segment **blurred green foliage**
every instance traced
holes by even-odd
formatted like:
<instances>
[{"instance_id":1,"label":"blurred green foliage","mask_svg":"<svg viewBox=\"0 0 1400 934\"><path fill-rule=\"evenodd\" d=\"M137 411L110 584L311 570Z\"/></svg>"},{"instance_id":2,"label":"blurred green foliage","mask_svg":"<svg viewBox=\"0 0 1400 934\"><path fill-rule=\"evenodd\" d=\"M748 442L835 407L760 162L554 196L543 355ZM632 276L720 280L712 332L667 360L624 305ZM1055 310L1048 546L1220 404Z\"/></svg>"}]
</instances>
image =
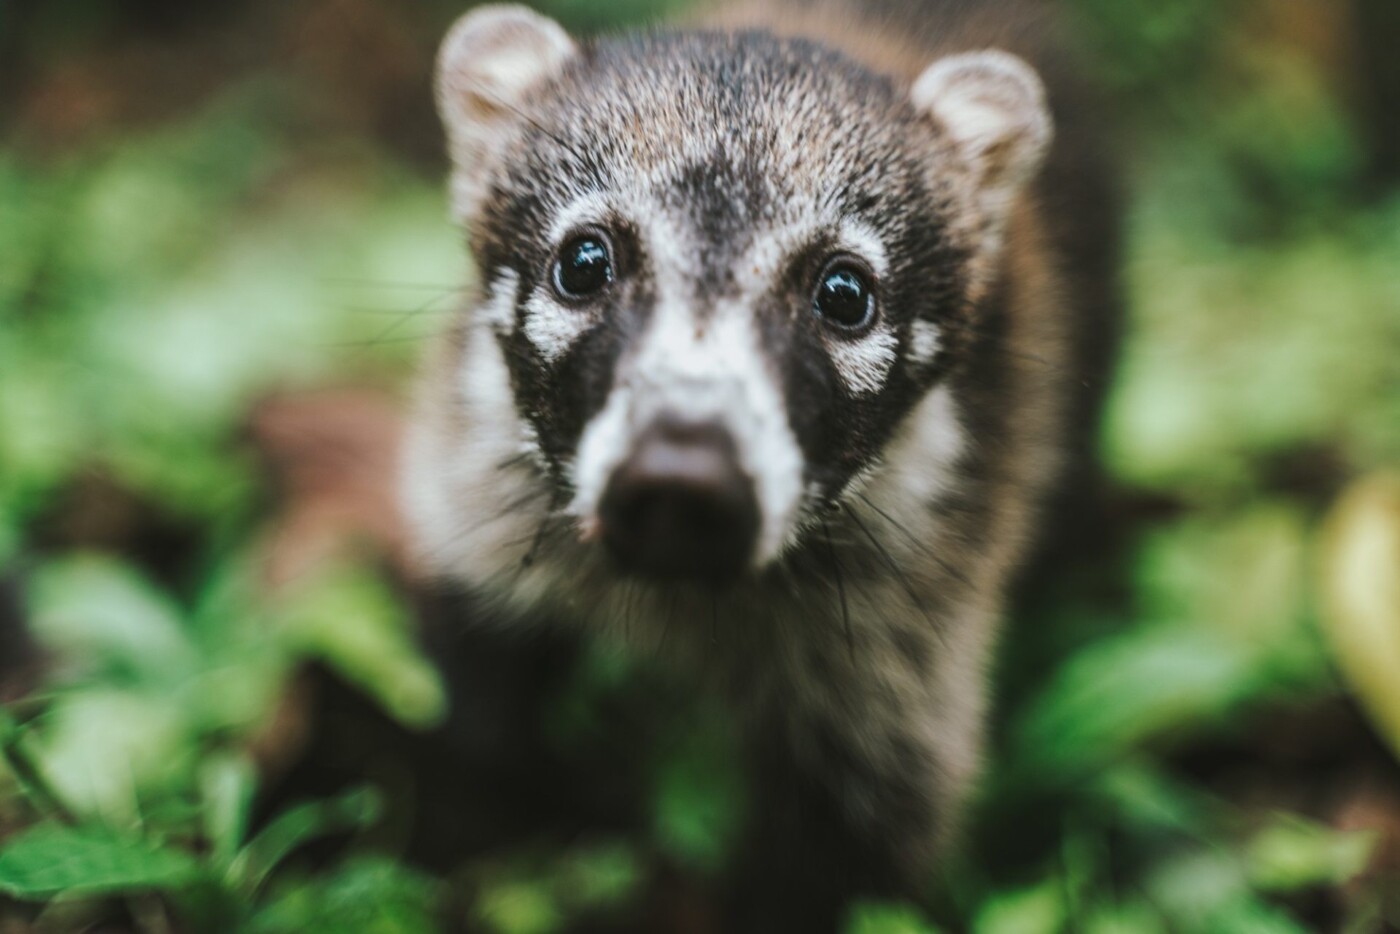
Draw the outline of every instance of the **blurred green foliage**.
<instances>
[{"instance_id":1,"label":"blurred green foliage","mask_svg":"<svg viewBox=\"0 0 1400 934\"><path fill-rule=\"evenodd\" d=\"M349 382L398 385L465 276L457 234L447 225L440 187L367 139L344 139L310 152L281 116L276 83L251 77L186 117L43 160L0 150L0 560L26 563L34 635L57 662L41 691L0 714L0 894L47 902L43 917L59 927L100 919L115 894L138 925L157 931L166 912L199 930L420 932L466 921L502 934L546 934L582 915L622 911L645 890L654 853L703 876L723 871L745 799L724 723L704 710L689 716L654 764L650 826L643 839L594 840L548 852L531 845L476 861L451 880L425 877L379 847L351 842L348 857L314 867L289 858L310 838L361 833L378 812L372 792L298 806L249 833L259 773L248 750L302 664L325 663L409 728L424 728L443 716L443 688L404 630L408 612L376 568L342 564L273 602L260 592L253 562L269 490L241 432L250 406L268 391ZM1130 329L1102 443L1124 515L1113 553L1075 567L1016 613L1007 639L996 741L966 851L941 880L939 925L982 932L1303 931L1311 925L1301 910L1323 892L1353 931L1399 922L1396 878L1361 880L1378 840L1288 808L1295 778L1259 764L1255 800L1188 763L1224 746L1249 759L1251 732L1357 692L1363 705L1380 703L1366 680L1335 675L1315 587L1321 516L1351 479L1400 460L1400 197L1357 200L1360 142L1332 75L1296 49L1259 40L1243 26L1257 2L1077 0L1109 85L1131 116ZM174 569L148 567L134 554L70 553L46 528L73 489L102 476L181 529L193 544ZM588 741L601 697L630 676L632 663L602 652L590 657L546 727L563 744ZM856 934L899 934L940 929L908 906L864 905L851 918ZM649 15L652 0L607 7L562 0L547 5L577 28L600 28ZM474 896L465 908L443 894L464 879Z\"/></svg>"}]
</instances>

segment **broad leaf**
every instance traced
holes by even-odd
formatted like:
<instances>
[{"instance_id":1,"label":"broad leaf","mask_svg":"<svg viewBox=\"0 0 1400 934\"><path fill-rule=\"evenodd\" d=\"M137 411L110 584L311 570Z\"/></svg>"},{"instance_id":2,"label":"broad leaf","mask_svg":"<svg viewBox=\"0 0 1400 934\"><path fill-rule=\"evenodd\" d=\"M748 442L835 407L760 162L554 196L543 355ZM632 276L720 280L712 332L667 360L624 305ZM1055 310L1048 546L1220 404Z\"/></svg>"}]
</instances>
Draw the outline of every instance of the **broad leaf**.
<instances>
[{"instance_id":1,"label":"broad leaf","mask_svg":"<svg viewBox=\"0 0 1400 934\"><path fill-rule=\"evenodd\" d=\"M70 665L86 671L94 670L115 673L145 686L166 686L189 676L198 659L184 631L175 602L130 566L107 558L83 556L58 560L43 567L33 584L33 632L40 642Z\"/></svg>"},{"instance_id":2,"label":"broad leaf","mask_svg":"<svg viewBox=\"0 0 1400 934\"><path fill-rule=\"evenodd\" d=\"M1251 841L1245 853L1250 879L1256 887L1268 891L1287 891L1345 883L1365 870L1375 849L1378 834L1362 832L1342 832L1289 815L1281 815Z\"/></svg>"},{"instance_id":3,"label":"broad leaf","mask_svg":"<svg viewBox=\"0 0 1400 934\"><path fill-rule=\"evenodd\" d=\"M256 786L256 773L252 764L246 757L230 754L210 758L203 766L200 773L201 790L205 802L204 815L205 831L213 847L215 857L220 865L226 865L233 857L244 839Z\"/></svg>"},{"instance_id":4,"label":"broad leaf","mask_svg":"<svg viewBox=\"0 0 1400 934\"><path fill-rule=\"evenodd\" d=\"M291 852L315 838L367 827L378 818L380 811L379 797L371 788L355 789L335 799L300 804L281 814L259 833L237 857L231 873L251 890L258 889L267 877Z\"/></svg>"},{"instance_id":5,"label":"broad leaf","mask_svg":"<svg viewBox=\"0 0 1400 934\"><path fill-rule=\"evenodd\" d=\"M294 594L284 609L288 631L295 633L307 653L321 657L335 670L373 696L394 717L411 727L424 728L440 723L446 712L446 693L435 669L423 658L413 640L405 609L384 583L361 569L333 569Z\"/></svg>"},{"instance_id":6,"label":"broad leaf","mask_svg":"<svg viewBox=\"0 0 1400 934\"><path fill-rule=\"evenodd\" d=\"M142 840L128 838L102 827L75 827L45 823L13 838L0 852L0 892L24 900L42 900L58 894L83 895L136 892L183 887L197 880L202 870L190 854Z\"/></svg>"},{"instance_id":7,"label":"broad leaf","mask_svg":"<svg viewBox=\"0 0 1400 934\"><path fill-rule=\"evenodd\" d=\"M286 887L246 927L247 934L327 934L352 931L368 934L430 934L440 929L434 917L438 891L435 882L413 871L381 858L360 858L347 863L326 877L315 880L300 880Z\"/></svg>"}]
</instances>

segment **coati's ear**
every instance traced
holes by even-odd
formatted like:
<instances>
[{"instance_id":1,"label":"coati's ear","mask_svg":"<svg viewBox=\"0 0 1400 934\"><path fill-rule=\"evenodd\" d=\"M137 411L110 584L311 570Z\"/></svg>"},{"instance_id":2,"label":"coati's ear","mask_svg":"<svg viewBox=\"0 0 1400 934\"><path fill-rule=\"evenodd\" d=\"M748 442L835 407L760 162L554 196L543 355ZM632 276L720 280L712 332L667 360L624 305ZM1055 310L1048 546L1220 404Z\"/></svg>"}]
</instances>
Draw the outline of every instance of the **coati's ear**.
<instances>
[{"instance_id":1,"label":"coati's ear","mask_svg":"<svg viewBox=\"0 0 1400 934\"><path fill-rule=\"evenodd\" d=\"M452 26L442 44L437 60L436 93L439 113L446 130L453 163L454 210L462 219L474 214L484 187L489 155L499 140L519 119L520 104L531 90L558 73L578 48L558 23L520 5L485 5L465 14Z\"/></svg>"},{"instance_id":2,"label":"coati's ear","mask_svg":"<svg viewBox=\"0 0 1400 934\"><path fill-rule=\"evenodd\" d=\"M934 62L915 82L910 93L915 106L932 116L950 136L973 172L982 201L994 224L1002 221L1013 197L1038 171L1051 142L1053 130L1044 87L1037 73L1022 59L999 50L954 55Z\"/></svg>"}]
</instances>

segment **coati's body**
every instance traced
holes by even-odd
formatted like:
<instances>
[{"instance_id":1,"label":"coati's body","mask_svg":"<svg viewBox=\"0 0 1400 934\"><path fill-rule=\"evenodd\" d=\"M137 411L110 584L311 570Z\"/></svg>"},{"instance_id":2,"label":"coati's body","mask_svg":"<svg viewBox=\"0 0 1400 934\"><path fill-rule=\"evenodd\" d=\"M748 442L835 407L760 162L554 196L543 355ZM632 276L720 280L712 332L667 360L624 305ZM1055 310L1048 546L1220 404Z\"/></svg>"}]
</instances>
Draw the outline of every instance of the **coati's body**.
<instances>
[{"instance_id":1,"label":"coati's body","mask_svg":"<svg viewBox=\"0 0 1400 934\"><path fill-rule=\"evenodd\" d=\"M759 828L746 854L766 875L742 907L744 922L770 931L828 926L850 895L918 891L978 767L988 655L1005 594L1086 420L1083 386L1101 377L1092 351L1112 320L1114 229L1091 123L1050 82L1048 110L1034 73L1002 48L1055 73L1041 45L1047 25L1020 3L744 3L710 18L707 28L575 44L547 20L507 7L474 12L445 43L438 89L454 157L453 203L479 269L477 293L439 345L424 384L407 474L406 503L425 572L467 586L499 619L547 618L673 658L730 698L765 780L752 809ZM702 471L700 493L671 509L664 480L720 459L721 481ZM616 488L633 482L637 459L680 464L618 510ZM732 564L679 546L693 514L699 545L742 543ZM704 425L704 442L675 429L654 458L649 425ZM823 310L849 311L854 294L874 312L850 328ZM578 302L560 275L597 289ZM644 507L647 521L619 532Z\"/></svg>"}]
</instances>

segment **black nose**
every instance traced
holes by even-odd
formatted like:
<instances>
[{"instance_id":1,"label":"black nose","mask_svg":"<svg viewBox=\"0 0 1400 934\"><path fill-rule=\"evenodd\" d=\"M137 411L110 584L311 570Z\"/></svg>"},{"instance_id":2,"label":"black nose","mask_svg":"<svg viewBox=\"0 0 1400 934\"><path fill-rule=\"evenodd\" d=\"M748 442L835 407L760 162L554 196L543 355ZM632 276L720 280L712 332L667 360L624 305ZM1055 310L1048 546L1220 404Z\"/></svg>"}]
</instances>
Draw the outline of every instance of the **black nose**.
<instances>
[{"instance_id":1,"label":"black nose","mask_svg":"<svg viewBox=\"0 0 1400 934\"><path fill-rule=\"evenodd\" d=\"M651 577L719 580L737 575L747 565L758 533L759 515L752 483L739 465L732 437L720 426L707 423L697 424L662 418L641 436L629 457L613 472L600 507L603 542L626 569Z\"/></svg>"}]
</instances>

